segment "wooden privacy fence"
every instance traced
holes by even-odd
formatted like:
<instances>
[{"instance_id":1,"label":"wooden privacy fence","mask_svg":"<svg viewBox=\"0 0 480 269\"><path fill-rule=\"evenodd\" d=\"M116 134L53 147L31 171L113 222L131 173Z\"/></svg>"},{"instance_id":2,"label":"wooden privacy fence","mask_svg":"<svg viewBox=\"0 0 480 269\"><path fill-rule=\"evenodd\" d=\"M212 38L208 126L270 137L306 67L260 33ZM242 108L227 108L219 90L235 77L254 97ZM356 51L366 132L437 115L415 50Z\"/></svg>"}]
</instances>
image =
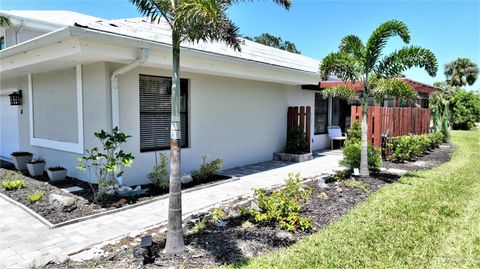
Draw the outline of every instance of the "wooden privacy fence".
<instances>
[{"instance_id":1,"label":"wooden privacy fence","mask_svg":"<svg viewBox=\"0 0 480 269\"><path fill-rule=\"evenodd\" d=\"M429 133L430 127L430 118L431 114L430 109L422 108L413 108L389 107L369 106L367 119L368 129L367 134L369 143L373 144L376 148L381 148L382 139L382 135L388 131L389 137L393 137L411 134L422 134ZM361 123L362 119L362 106L351 106L351 118L352 124L357 118Z\"/></svg>"},{"instance_id":2,"label":"wooden privacy fence","mask_svg":"<svg viewBox=\"0 0 480 269\"><path fill-rule=\"evenodd\" d=\"M287 124L287 135L290 130L291 129L296 126L300 126L304 131L307 144L307 148L310 149L310 141L311 141L310 137L311 131L310 133L311 127L311 107L309 106L299 106L301 107L296 106L294 107L288 107Z\"/></svg>"}]
</instances>

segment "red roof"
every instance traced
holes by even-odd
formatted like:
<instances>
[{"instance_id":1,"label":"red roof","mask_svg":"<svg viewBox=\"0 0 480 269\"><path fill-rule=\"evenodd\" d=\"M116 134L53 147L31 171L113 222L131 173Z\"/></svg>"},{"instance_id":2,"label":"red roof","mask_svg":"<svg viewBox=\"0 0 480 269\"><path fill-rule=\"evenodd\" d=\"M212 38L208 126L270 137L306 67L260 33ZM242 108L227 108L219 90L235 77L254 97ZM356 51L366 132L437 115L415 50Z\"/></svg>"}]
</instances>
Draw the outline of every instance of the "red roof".
<instances>
[{"instance_id":1,"label":"red roof","mask_svg":"<svg viewBox=\"0 0 480 269\"><path fill-rule=\"evenodd\" d=\"M405 82L411 87L418 92L431 94L432 93L439 90L440 88L419 82L410 79L404 78L400 78ZM362 84L363 83L357 82L353 83L349 82L337 81L321 81L318 86L321 89L329 88L338 86L343 85L345 85L354 89L358 91L362 91L364 88Z\"/></svg>"}]
</instances>

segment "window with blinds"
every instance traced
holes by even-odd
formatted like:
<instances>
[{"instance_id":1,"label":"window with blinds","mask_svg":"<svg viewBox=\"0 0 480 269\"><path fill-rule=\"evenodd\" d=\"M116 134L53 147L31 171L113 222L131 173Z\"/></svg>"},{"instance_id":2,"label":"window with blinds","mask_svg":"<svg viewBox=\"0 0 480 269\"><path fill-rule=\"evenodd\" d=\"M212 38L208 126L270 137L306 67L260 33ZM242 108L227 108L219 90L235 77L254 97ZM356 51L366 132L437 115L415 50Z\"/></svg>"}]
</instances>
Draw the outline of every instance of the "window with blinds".
<instances>
[{"instance_id":1,"label":"window with blinds","mask_svg":"<svg viewBox=\"0 0 480 269\"><path fill-rule=\"evenodd\" d=\"M141 152L166 149L170 148L170 131L171 109L171 92L172 82L171 78L167 77L140 75L139 79L140 109L140 148ZM181 147L188 147L188 79L181 79L180 86L180 101L181 123Z\"/></svg>"},{"instance_id":2,"label":"window with blinds","mask_svg":"<svg viewBox=\"0 0 480 269\"><path fill-rule=\"evenodd\" d=\"M314 128L314 134L317 135L322 134L326 134L327 132L328 118L328 99L324 99L321 93L315 93L315 107Z\"/></svg>"}]
</instances>

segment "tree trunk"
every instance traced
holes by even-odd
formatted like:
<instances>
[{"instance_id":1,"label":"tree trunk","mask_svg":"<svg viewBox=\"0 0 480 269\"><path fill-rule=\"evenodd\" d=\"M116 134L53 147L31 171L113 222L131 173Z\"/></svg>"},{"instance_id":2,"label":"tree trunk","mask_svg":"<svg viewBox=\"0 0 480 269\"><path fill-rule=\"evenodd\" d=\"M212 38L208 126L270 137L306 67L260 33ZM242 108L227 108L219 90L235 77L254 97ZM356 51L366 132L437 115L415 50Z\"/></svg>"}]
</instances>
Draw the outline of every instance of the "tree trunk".
<instances>
[{"instance_id":1,"label":"tree trunk","mask_svg":"<svg viewBox=\"0 0 480 269\"><path fill-rule=\"evenodd\" d=\"M365 92L363 97L362 108L362 112L361 135L361 148L360 171L360 177L365 178L365 177L369 177L368 158L368 142L367 133L368 127L367 123L368 109L368 95L365 90Z\"/></svg>"},{"instance_id":2,"label":"tree trunk","mask_svg":"<svg viewBox=\"0 0 480 269\"><path fill-rule=\"evenodd\" d=\"M180 79L179 75L180 55L180 40L179 36L173 28L172 30L173 67L171 106L171 140L170 144L171 148L170 163L170 175L169 198L168 226L165 250L166 253L171 254L180 253L185 250L182 226L181 180L181 135L180 130L181 126L180 121Z\"/></svg>"}]
</instances>

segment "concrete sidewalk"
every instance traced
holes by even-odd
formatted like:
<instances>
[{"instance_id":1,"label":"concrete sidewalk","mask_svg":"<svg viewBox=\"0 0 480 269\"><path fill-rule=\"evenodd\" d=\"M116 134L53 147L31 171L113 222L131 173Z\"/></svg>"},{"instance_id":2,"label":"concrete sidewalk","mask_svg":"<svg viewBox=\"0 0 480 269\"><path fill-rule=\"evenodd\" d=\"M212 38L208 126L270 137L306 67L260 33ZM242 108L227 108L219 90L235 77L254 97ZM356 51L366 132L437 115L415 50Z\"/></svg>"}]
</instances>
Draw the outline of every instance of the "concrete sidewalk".
<instances>
[{"instance_id":1,"label":"concrete sidewalk","mask_svg":"<svg viewBox=\"0 0 480 269\"><path fill-rule=\"evenodd\" d=\"M168 207L168 199L160 200L126 210L54 229L50 229L22 209L0 198L0 268L23 268L28 267L35 257L45 252L70 254L99 243L127 235L133 232L164 223L167 219ZM317 154L313 160L296 164L274 161L226 170L222 174L237 176L241 175L240 179L189 192L183 193L183 213L187 215L212 206L223 201L251 193L252 188L266 188L281 184L290 172L300 172L303 178L332 172L339 167L338 161L342 158L341 151L330 151L323 153Z\"/></svg>"}]
</instances>

